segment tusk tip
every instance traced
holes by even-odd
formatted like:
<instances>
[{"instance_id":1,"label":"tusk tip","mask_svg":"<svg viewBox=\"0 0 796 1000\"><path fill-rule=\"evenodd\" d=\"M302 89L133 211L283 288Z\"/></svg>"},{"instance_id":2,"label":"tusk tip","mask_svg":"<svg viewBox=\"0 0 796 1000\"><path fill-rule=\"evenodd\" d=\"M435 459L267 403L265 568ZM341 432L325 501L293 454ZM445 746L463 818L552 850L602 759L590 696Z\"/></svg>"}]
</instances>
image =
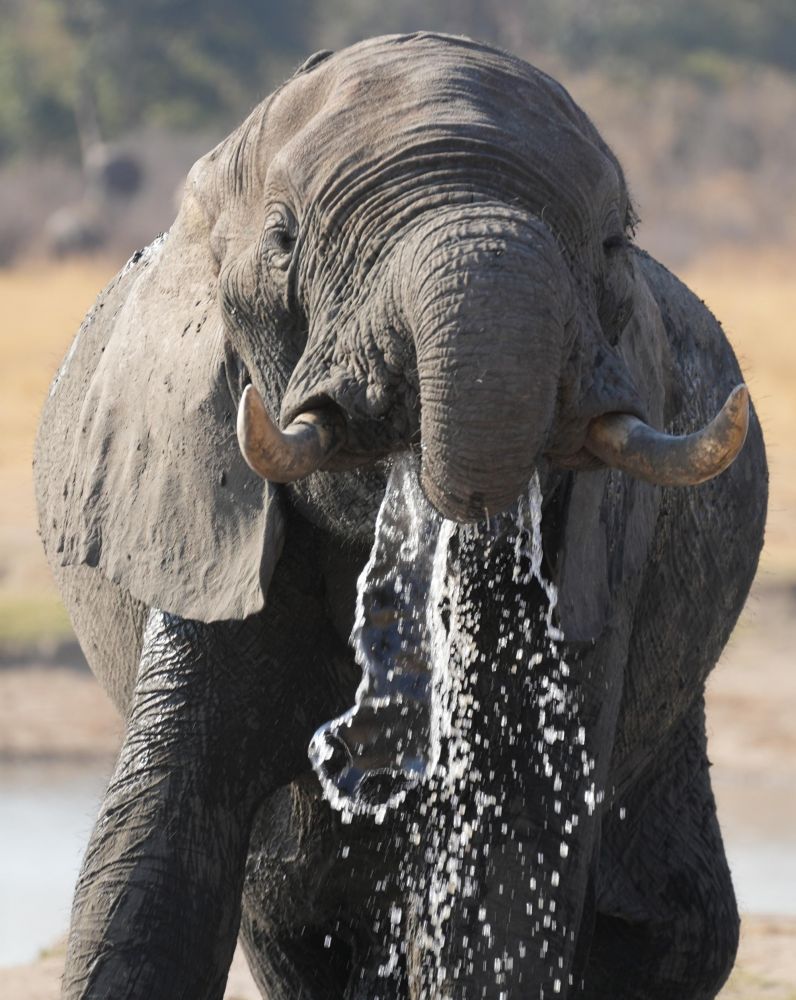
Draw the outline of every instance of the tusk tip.
<instances>
[{"instance_id":1,"label":"tusk tip","mask_svg":"<svg viewBox=\"0 0 796 1000\"><path fill-rule=\"evenodd\" d=\"M241 398L239 406L239 414L252 414L258 411L264 411L265 407L261 397L258 391L253 384L249 383L244 389Z\"/></svg>"},{"instance_id":2,"label":"tusk tip","mask_svg":"<svg viewBox=\"0 0 796 1000\"><path fill-rule=\"evenodd\" d=\"M732 390L714 422L717 427L723 423L727 429L722 436L725 442L726 456L721 464L726 467L735 459L743 446L748 432L750 399L748 388L745 384L741 383Z\"/></svg>"},{"instance_id":3,"label":"tusk tip","mask_svg":"<svg viewBox=\"0 0 796 1000\"><path fill-rule=\"evenodd\" d=\"M747 386L743 382L732 390L725 403L723 409L734 425L739 428L744 428L748 427L750 398Z\"/></svg>"},{"instance_id":4,"label":"tusk tip","mask_svg":"<svg viewBox=\"0 0 796 1000\"><path fill-rule=\"evenodd\" d=\"M262 399L257 389L250 383L244 389L238 407L236 428L239 444L244 452L253 445L258 435L257 431L264 423L268 424L271 422Z\"/></svg>"},{"instance_id":5,"label":"tusk tip","mask_svg":"<svg viewBox=\"0 0 796 1000\"><path fill-rule=\"evenodd\" d=\"M268 432L274 428L260 394L253 384L248 384L242 393L237 412L236 431L240 451L246 462L253 471L260 473L260 464L259 455L268 437Z\"/></svg>"}]
</instances>

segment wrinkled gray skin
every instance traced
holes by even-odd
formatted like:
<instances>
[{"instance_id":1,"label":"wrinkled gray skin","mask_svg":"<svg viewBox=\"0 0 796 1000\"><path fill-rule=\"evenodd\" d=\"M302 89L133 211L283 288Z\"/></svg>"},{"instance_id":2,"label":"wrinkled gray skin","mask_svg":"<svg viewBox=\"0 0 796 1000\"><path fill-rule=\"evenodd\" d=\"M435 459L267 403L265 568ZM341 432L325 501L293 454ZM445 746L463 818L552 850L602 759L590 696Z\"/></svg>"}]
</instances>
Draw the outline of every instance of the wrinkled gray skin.
<instances>
[{"instance_id":1,"label":"wrinkled gray skin","mask_svg":"<svg viewBox=\"0 0 796 1000\"><path fill-rule=\"evenodd\" d=\"M756 418L740 456L726 473L699 488L661 489L603 469L581 450L589 419L621 409L677 434L704 425L742 376L718 324L693 294L631 242L633 213L618 162L561 86L524 63L467 40L418 35L371 40L334 55L317 55L193 169L171 233L133 260L101 295L57 377L43 417L35 461L42 538L90 665L127 719L126 739L89 845L75 898L64 987L65 997L220 998L238 930L265 995L276 998L497 996L494 971L477 957L449 987L435 986L417 943L415 903L404 901L402 974L391 985L378 980L399 864L423 867L422 850L402 839L403 819L343 827L321 800L305 754L313 730L351 705L359 674L346 643L353 619L355 578L365 561L384 484L383 457L419 443L424 491L442 513L464 520L509 508L538 466L545 489L546 560L561 592L560 612L604 801L582 824L562 875L558 917L572 932L546 960L530 947L502 985L506 997L537 996L556 962L566 996L570 975L586 997L702 999L715 996L733 963L739 923L707 772L703 685L741 609L756 567L766 504L766 465ZM266 484L247 468L235 444L235 406L249 378L284 425L301 410L333 403L347 418L347 444L330 469L287 488ZM531 784L495 829L481 876L483 904L508 942L527 935L528 887L513 874L510 842L542 843L550 805L533 797ZM479 941L476 912L460 907L448 943L452 961L469 927Z\"/></svg>"}]
</instances>

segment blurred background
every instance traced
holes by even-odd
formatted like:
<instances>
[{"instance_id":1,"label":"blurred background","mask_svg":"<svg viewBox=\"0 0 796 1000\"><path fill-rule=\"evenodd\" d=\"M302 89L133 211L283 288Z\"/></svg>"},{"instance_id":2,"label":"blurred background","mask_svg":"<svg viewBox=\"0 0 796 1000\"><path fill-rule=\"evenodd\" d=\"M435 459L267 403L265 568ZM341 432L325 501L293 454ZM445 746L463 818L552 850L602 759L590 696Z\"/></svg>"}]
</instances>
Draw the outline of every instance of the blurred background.
<instances>
[{"instance_id":1,"label":"blurred background","mask_svg":"<svg viewBox=\"0 0 796 1000\"><path fill-rule=\"evenodd\" d=\"M793 0L588 0L409 0L389 5L370 0L136 0L0 0L0 474L0 994L14 998L55 997L72 886L119 737L120 723L87 671L52 585L36 536L30 468L37 414L53 373L92 300L130 254L171 225L187 169L315 49L341 47L369 35L423 28L471 35L522 56L558 78L591 116L623 163L642 220L636 240L688 282L722 320L741 360L765 429L771 468L771 505L767 545L750 604L710 684L709 713L714 782L741 907L746 915L740 965L721 997L796 998L796 394L796 5ZM241 966L231 981L229 995L255 996Z\"/></svg>"}]
</instances>

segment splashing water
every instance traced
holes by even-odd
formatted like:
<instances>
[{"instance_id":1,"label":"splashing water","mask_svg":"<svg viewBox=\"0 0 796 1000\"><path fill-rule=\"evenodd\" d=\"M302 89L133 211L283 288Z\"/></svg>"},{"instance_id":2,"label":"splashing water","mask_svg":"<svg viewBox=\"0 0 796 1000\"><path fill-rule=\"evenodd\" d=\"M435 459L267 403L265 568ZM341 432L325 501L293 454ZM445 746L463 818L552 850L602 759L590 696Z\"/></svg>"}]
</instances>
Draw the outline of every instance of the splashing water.
<instances>
[{"instance_id":1,"label":"splashing water","mask_svg":"<svg viewBox=\"0 0 796 1000\"><path fill-rule=\"evenodd\" d=\"M317 731L308 752L328 800L348 823L356 815L372 815L381 822L387 810L403 803L408 789L427 776L430 770L427 758L428 709L432 676L429 621L433 567L442 521L423 495L411 460L396 461L377 519L372 551L358 581L356 615L351 640L362 676L353 708ZM366 795L362 785L370 781L378 794L388 784L389 796ZM333 758L342 751L344 766Z\"/></svg>"},{"instance_id":2,"label":"splashing water","mask_svg":"<svg viewBox=\"0 0 796 1000\"><path fill-rule=\"evenodd\" d=\"M378 518L373 550L359 581L356 623L351 637L363 675L354 708L318 731L309 751L329 802L349 821L356 815L372 815L378 823L414 789L418 801L406 818L417 858L407 858L399 875L405 905L391 910L389 954L379 971L386 980L395 975L409 947L427 993L445 999L472 977L482 983L484 967L493 971L496 997L507 998L520 970L532 966L541 997L565 991L575 931L565 925L557 891L566 875L572 835L584 810L590 815L600 796L588 778L595 765L586 750L586 734L561 648L564 637L553 621L558 591L542 572L542 495L536 475L514 511L481 525L463 526L439 517L423 496L412 460L396 462ZM413 914L411 942L406 941L407 914ZM583 789L573 802L573 778Z\"/></svg>"}]
</instances>

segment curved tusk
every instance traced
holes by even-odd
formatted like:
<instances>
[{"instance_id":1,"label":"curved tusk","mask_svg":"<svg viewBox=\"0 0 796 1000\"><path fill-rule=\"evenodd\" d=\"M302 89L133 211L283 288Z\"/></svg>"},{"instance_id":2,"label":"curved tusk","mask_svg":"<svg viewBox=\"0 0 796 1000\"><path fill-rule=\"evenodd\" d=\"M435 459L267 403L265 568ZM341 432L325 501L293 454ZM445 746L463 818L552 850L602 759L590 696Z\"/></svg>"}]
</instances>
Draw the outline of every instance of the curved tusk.
<instances>
[{"instance_id":1,"label":"curved tusk","mask_svg":"<svg viewBox=\"0 0 796 1000\"><path fill-rule=\"evenodd\" d=\"M237 436L241 452L248 465L263 478L276 483L290 483L302 478L319 469L344 442L344 424L341 416L333 410L315 410L302 413L283 431L271 419L256 388L250 384L245 388L239 404L237 418Z\"/></svg>"},{"instance_id":2,"label":"curved tusk","mask_svg":"<svg viewBox=\"0 0 796 1000\"><path fill-rule=\"evenodd\" d=\"M662 486L684 486L700 484L720 474L734 461L743 446L747 433L749 417L749 392L742 383L734 389L717 415L705 428L685 436L668 435L655 430L636 417L620 413L605 414L591 422L584 447L608 466L620 469L637 478Z\"/></svg>"}]
</instances>

